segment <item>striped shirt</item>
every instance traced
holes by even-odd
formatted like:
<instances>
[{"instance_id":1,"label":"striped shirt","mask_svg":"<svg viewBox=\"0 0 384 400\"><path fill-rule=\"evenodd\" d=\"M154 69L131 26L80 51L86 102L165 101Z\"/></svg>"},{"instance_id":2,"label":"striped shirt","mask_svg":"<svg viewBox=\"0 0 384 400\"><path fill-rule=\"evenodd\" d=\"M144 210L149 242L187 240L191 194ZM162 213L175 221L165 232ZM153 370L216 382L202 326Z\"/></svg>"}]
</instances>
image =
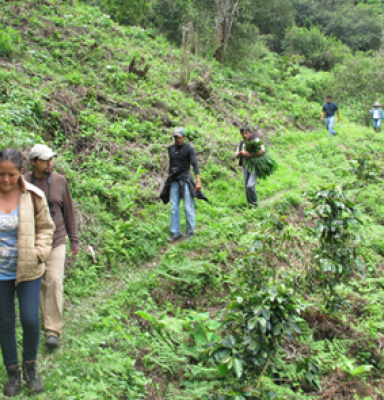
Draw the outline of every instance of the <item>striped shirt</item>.
<instances>
[{"instance_id":1,"label":"striped shirt","mask_svg":"<svg viewBox=\"0 0 384 400\"><path fill-rule=\"evenodd\" d=\"M18 243L18 235L19 217L18 213L19 207L17 207L16 210L8 214L4 214L0 213L0 281L16 280L16 275L18 255L17 245Z\"/></svg>"}]
</instances>

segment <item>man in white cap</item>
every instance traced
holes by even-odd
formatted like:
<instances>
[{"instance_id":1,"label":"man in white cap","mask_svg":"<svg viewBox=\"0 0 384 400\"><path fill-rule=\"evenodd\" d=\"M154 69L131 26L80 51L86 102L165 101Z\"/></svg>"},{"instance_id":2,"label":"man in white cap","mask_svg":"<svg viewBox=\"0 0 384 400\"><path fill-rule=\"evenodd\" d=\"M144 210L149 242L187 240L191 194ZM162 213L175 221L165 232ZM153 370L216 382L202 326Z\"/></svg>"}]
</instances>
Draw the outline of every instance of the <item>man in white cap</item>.
<instances>
[{"instance_id":1,"label":"man in white cap","mask_svg":"<svg viewBox=\"0 0 384 400\"><path fill-rule=\"evenodd\" d=\"M45 332L46 340L46 345L51 348L58 348L63 324L62 314L63 306L63 285L66 245L66 237L69 236L71 247L71 255L76 254L79 250L79 239L77 229L74 204L69 189L67 181L62 175L52 172L53 158L57 155L46 145L38 144L33 147L30 153L30 161L34 171L24 176L25 180L33 184L39 188L45 193L50 212L56 228L53 238L53 249L46 263L46 271L42 279L42 283L40 301L42 316L42 321Z\"/></svg>"},{"instance_id":2,"label":"man in white cap","mask_svg":"<svg viewBox=\"0 0 384 400\"><path fill-rule=\"evenodd\" d=\"M197 162L194 149L191 145L184 143L186 132L182 127L176 127L173 133L175 144L169 146L168 151L170 163L170 177L171 183L170 187L171 217L170 226L171 236L167 241L174 242L181 238L183 235L180 229L179 207L181 198L183 198L186 221L186 236L188 241L194 234L195 221L194 208L194 199L196 191L201 191L201 181ZM193 167L196 178L196 186L193 180L190 171L191 164Z\"/></svg>"},{"instance_id":3,"label":"man in white cap","mask_svg":"<svg viewBox=\"0 0 384 400\"><path fill-rule=\"evenodd\" d=\"M372 119L373 123L373 128L375 132L380 133L381 131L381 121L383 117L384 119L384 113L379 102L377 102L373 105L373 109L369 111L370 113L370 119Z\"/></svg>"}]
</instances>

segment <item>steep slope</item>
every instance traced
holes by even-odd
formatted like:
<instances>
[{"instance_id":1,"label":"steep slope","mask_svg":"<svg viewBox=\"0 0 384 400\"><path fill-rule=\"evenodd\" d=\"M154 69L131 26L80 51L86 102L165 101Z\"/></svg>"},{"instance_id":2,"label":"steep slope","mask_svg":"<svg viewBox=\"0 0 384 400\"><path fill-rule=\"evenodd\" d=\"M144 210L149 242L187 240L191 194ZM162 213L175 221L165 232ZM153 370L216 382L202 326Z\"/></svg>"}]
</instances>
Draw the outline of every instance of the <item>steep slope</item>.
<instances>
[{"instance_id":1,"label":"steep slope","mask_svg":"<svg viewBox=\"0 0 384 400\"><path fill-rule=\"evenodd\" d=\"M342 122L338 137L330 141L323 130L314 131L320 106L305 99L316 96L316 76L306 71L299 77L279 79L273 55L269 54L258 64L240 72L200 59L193 59L194 70L189 91L178 90L181 52L162 38L140 28L118 26L98 10L79 5L72 7L65 5L57 11L34 2L8 2L2 4L1 22L4 40L12 46L6 58L0 60L0 129L3 146L10 145L26 150L43 139L58 151L57 170L68 178L77 206L82 245L82 253L68 262L66 273L66 325L61 349L52 355L41 346L39 361L47 390L39 399L195 399L211 393L220 382L216 369L203 362L200 350L189 334L176 326L171 335L153 327L134 312L146 310L158 320L163 316L175 316L181 320L208 319L227 303L230 290L235 284L233 269L239 257L252 241L252 233L273 208L286 214L304 247L311 244L305 229L305 190L327 184L348 182L354 175L349 162L364 153L382 165L382 139L365 129ZM314 299L315 313L303 320L303 338L298 337L295 349L325 360L320 381L344 382L348 376L336 377L335 369L349 354L356 365L373 363L376 371L367 378L370 388L366 390L362 382L353 383L360 394L380 387L381 348L376 352L382 334L380 296L376 293L382 284L381 268L383 251L381 206L379 200L383 183L373 181L350 193L364 214L363 236L367 279L360 285L358 279L345 289L352 303L334 317L322 321ZM169 209L159 202L158 195L167 171L166 146L171 143L170 132L177 125L187 126L187 135L198 153L204 190L212 203L197 203L197 235L191 242L167 246ZM250 124L272 149L280 167L273 177L259 184L260 207L256 212L246 208L242 179L233 156L238 139L238 127ZM264 379L282 398L306 398L322 392L304 382L282 359L276 382ZM93 262L88 246L95 248L97 264ZM0 368L0 378L4 380L5 370Z\"/></svg>"}]
</instances>

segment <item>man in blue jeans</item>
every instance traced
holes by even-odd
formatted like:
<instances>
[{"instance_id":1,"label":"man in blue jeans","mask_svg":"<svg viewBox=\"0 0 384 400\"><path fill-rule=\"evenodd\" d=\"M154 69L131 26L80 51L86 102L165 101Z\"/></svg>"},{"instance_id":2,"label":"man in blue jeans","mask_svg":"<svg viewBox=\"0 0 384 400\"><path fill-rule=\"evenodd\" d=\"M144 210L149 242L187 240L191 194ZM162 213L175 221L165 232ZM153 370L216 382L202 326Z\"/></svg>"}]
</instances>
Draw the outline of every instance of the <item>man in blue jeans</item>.
<instances>
[{"instance_id":1,"label":"man in blue jeans","mask_svg":"<svg viewBox=\"0 0 384 400\"><path fill-rule=\"evenodd\" d=\"M201 182L198 165L193 147L184 142L186 133L184 128L176 127L173 133L175 144L169 146L168 150L170 162L170 176L172 176L172 181L170 190L171 212L171 218L170 225L171 237L168 238L168 241L173 242L183 237L180 227L179 207L181 198L183 198L184 204L184 208L186 219L186 237L188 241L194 234L195 223L194 206L194 191L201 191ZM196 186L194 183L190 171L191 164L193 167L196 178Z\"/></svg>"},{"instance_id":2,"label":"man in blue jeans","mask_svg":"<svg viewBox=\"0 0 384 400\"><path fill-rule=\"evenodd\" d=\"M323 106L321 120L324 121L324 116L325 118L325 124L328 131L328 137L334 136L337 135L336 131L334 130L335 120L335 113L337 113L338 117L338 122L340 122L340 116L338 106L332 101L332 97L328 95L327 97L327 101Z\"/></svg>"}]
</instances>

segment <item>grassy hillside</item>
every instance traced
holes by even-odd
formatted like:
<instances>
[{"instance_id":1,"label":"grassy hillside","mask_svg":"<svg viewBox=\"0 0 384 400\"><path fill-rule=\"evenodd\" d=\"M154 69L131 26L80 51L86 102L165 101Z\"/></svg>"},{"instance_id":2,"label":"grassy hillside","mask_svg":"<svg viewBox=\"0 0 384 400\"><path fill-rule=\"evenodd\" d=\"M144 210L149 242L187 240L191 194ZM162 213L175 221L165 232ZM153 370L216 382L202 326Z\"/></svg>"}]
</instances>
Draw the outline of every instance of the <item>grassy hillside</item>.
<instances>
[{"instance_id":1,"label":"grassy hillside","mask_svg":"<svg viewBox=\"0 0 384 400\"><path fill-rule=\"evenodd\" d=\"M304 192L330 184L345 184L355 178L354 161L361 157L382 166L384 138L368 129L343 121L338 127L339 135L331 140L318 122L320 104L306 100L319 98L319 84L326 79L326 73L317 74L303 69L301 75L283 79L273 56L267 52L261 61L238 72L202 59L195 59L189 91L178 90L181 52L162 38L140 28L118 26L96 8L62 5L58 11L36 2L0 2L0 49L5 49L0 60L0 129L3 146L11 145L27 151L33 144L45 141L59 153L55 169L67 177L77 206L82 252L68 261L65 285L65 327L61 350L49 354L42 344L38 360L46 390L38 399L198 399L214 392L222 382L217 369L206 361L202 353L205 344L220 333L214 315L228 303L231 290L237 286L235 267L251 245L262 221L274 210L286 216L300 253L299 261L288 267L299 270L311 263L310 250L318 243L305 229L314 224L303 214L308 205ZM364 225L360 228L365 276L357 275L339 289L347 301L339 312L329 314L320 297L303 292L307 308L300 320L302 334L284 342L273 371L264 377L262 386L275 392L278 399L309 399L321 395L337 398L381 398L383 312L381 291L384 283L382 272L384 250L382 204L383 183L379 180L363 180L347 193L358 205ZM167 242L170 209L159 202L158 196L168 168L166 149L171 142L170 132L177 125L186 126L188 139L194 145L200 163L203 188L211 203L196 203L197 226L196 235L191 241L170 246ZM243 124L250 124L269 146L280 167L274 176L258 185L260 207L256 210L247 209L241 175L233 156L239 138L238 129ZM294 368L298 356L312 360L319 368L316 377L319 387ZM208 331L202 340L196 340L196 324L201 321ZM352 371L361 365L372 365L373 369L367 374L353 376ZM146 311L154 316L154 324L134 313ZM5 369L0 367L0 380L5 381ZM95 249L96 264L92 258L89 246ZM145 65L150 68L144 78Z\"/></svg>"}]
</instances>

